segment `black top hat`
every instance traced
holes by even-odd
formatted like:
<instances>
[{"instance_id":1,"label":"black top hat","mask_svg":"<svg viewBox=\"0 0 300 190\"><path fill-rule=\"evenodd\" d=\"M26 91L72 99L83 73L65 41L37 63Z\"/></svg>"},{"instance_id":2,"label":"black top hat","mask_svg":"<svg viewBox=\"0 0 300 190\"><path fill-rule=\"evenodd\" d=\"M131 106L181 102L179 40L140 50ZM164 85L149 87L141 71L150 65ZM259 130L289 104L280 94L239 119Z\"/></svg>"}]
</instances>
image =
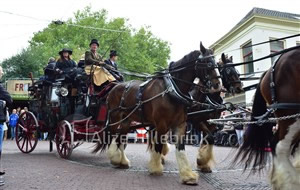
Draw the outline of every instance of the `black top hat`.
<instances>
[{"instance_id":1,"label":"black top hat","mask_svg":"<svg viewBox=\"0 0 300 190\"><path fill-rule=\"evenodd\" d=\"M71 54L72 56L72 50L71 49L63 48L60 52L59 50L59 55L61 55L62 57L63 52L68 52L70 56Z\"/></svg>"},{"instance_id":2,"label":"black top hat","mask_svg":"<svg viewBox=\"0 0 300 190\"><path fill-rule=\"evenodd\" d=\"M110 53L110 57L117 56L118 56L117 51L115 50L111 50Z\"/></svg>"},{"instance_id":3,"label":"black top hat","mask_svg":"<svg viewBox=\"0 0 300 190\"><path fill-rule=\"evenodd\" d=\"M92 39L89 45L91 46L93 44L97 44L98 48L99 46L99 44L97 39Z\"/></svg>"}]
</instances>

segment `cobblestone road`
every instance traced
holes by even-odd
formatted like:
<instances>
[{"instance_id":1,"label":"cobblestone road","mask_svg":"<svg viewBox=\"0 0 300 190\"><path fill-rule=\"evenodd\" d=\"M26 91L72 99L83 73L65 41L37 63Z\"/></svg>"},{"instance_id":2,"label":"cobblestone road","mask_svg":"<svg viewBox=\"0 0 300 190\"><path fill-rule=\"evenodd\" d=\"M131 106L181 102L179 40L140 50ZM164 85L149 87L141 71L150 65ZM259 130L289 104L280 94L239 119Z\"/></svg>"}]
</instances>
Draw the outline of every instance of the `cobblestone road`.
<instances>
[{"instance_id":1,"label":"cobblestone road","mask_svg":"<svg viewBox=\"0 0 300 190\"><path fill-rule=\"evenodd\" d=\"M270 189L268 183L267 174L262 174L259 176L249 176L248 173L242 174L241 168L230 168L229 163L235 149L220 147L215 147L214 151L215 153L216 166L211 174L200 174L199 182L199 186L187 186L180 184L175 155L175 149L173 145L166 162L163 176L150 176L147 170L147 163L149 159L149 155L146 151L147 146L144 144L129 144L126 150L126 153L131 162L132 168L123 170L112 168L105 154L97 155L90 154L93 144L86 143L74 150L70 160L64 160L58 157L55 148L53 153L48 152L49 143L44 141L39 142L35 151L29 154L24 154L20 152L13 141L7 141L4 143L3 160L3 166L6 171L5 179L6 183L1 189L72 189L129 189L133 190L138 189L151 189L155 190L160 189L170 189L174 190L179 189L200 189L204 190L221 189L223 190L228 189L236 190L241 189L246 190L251 189ZM187 146L188 157L194 169L196 170L196 162L197 147Z\"/></svg>"}]
</instances>

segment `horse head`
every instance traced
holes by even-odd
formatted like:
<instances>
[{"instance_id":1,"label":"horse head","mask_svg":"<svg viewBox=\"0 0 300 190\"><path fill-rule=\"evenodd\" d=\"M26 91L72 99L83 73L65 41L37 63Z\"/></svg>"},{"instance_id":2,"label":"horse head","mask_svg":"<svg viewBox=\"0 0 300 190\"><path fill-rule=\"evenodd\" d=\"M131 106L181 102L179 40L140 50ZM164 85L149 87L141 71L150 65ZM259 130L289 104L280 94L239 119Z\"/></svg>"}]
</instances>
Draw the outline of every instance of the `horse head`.
<instances>
[{"instance_id":1,"label":"horse head","mask_svg":"<svg viewBox=\"0 0 300 190\"><path fill-rule=\"evenodd\" d=\"M206 49L203 45L201 41L200 43L200 55L197 60L195 67L196 73L196 77L198 77L204 86L208 89L209 93L220 92L221 90L221 84L219 80L219 75L217 69L216 71L217 65L214 58L213 52L214 51L210 49Z\"/></svg>"},{"instance_id":2,"label":"horse head","mask_svg":"<svg viewBox=\"0 0 300 190\"><path fill-rule=\"evenodd\" d=\"M218 61L219 71L221 75L222 82L227 91L234 95L235 93L239 93L243 92L243 87L242 83L240 79L240 75L234 66L229 66L233 64L233 60L232 56L229 58L223 53L221 57L221 61L219 63Z\"/></svg>"}]
</instances>

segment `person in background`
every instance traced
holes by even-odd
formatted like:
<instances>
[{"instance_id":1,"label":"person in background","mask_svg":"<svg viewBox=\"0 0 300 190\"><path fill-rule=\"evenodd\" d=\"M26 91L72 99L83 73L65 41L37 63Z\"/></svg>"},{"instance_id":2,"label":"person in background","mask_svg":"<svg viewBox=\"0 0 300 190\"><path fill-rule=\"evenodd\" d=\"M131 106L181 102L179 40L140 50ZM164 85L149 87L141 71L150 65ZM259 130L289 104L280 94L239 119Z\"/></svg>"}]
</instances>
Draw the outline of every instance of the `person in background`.
<instances>
[{"instance_id":1,"label":"person in background","mask_svg":"<svg viewBox=\"0 0 300 190\"><path fill-rule=\"evenodd\" d=\"M3 131L4 126L3 124L6 120L6 107L12 103L12 99L9 93L5 90L1 84L0 86L0 92L1 108L0 113L1 118L0 127L0 186L4 185L5 183L3 177L3 176L5 173L2 169L2 161L1 157L2 153L3 133L4 129ZM0 79L2 78L3 72L1 65L0 68Z\"/></svg>"},{"instance_id":2,"label":"person in background","mask_svg":"<svg viewBox=\"0 0 300 190\"><path fill-rule=\"evenodd\" d=\"M17 114L20 115L21 107L18 107L17 110Z\"/></svg>"},{"instance_id":3,"label":"person in background","mask_svg":"<svg viewBox=\"0 0 300 190\"><path fill-rule=\"evenodd\" d=\"M85 61L85 54L81 55L81 57L77 65L77 67L84 69Z\"/></svg>"},{"instance_id":4,"label":"person in background","mask_svg":"<svg viewBox=\"0 0 300 190\"><path fill-rule=\"evenodd\" d=\"M244 125L237 125L236 124L235 129L237 136L239 146L241 146L243 142L244 129ZM239 114L238 118L242 118L244 116L240 115Z\"/></svg>"},{"instance_id":5,"label":"person in background","mask_svg":"<svg viewBox=\"0 0 300 190\"><path fill-rule=\"evenodd\" d=\"M7 108L6 113L6 122L2 125L4 125L4 130L3 128L4 132L4 140L7 140L7 134L9 122L9 113Z\"/></svg>"},{"instance_id":6,"label":"person in background","mask_svg":"<svg viewBox=\"0 0 300 190\"><path fill-rule=\"evenodd\" d=\"M15 128L17 124L19 117L17 113L16 109L13 109L12 113L9 118L9 124L11 131L11 139L12 141L15 137Z\"/></svg>"}]
</instances>

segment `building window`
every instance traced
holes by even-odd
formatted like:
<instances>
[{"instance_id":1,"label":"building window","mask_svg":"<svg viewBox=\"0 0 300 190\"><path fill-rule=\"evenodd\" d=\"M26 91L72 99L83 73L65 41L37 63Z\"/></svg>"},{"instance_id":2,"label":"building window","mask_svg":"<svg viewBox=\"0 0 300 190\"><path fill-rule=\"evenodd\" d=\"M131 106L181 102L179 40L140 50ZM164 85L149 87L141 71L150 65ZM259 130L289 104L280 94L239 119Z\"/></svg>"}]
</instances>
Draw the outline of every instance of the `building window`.
<instances>
[{"instance_id":1,"label":"building window","mask_svg":"<svg viewBox=\"0 0 300 190\"><path fill-rule=\"evenodd\" d=\"M249 42L243 46L242 45L242 50L243 60L244 62L253 61L253 54L252 45L251 47L252 43L251 41ZM254 67L253 63L249 63L251 64L246 64L244 67L244 72L246 73L250 73L254 72Z\"/></svg>"},{"instance_id":2,"label":"building window","mask_svg":"<svg viewBox=\"0 0 300 190\"><path fill-rule=\"evenodd\" d=\"M284 49L284 41L274 41L270 43L270 49L271 53L275 53L280 51ZM278 55L271 58L271 60L272 65L275 61L280 55Z\"/></svg>"}]
</instances>

